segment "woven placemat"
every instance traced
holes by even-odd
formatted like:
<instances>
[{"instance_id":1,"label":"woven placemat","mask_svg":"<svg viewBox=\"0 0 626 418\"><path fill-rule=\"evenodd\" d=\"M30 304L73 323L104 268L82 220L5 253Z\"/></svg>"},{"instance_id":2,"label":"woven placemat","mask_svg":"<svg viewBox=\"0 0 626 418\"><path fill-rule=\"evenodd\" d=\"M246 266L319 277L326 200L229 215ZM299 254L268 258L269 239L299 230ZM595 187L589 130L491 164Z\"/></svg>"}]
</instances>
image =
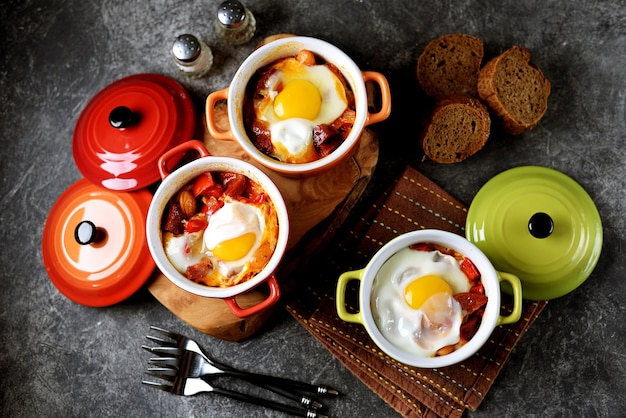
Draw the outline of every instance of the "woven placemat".
<instances>
[{"instance_id":1,"label":"woven placemat","mask_svg":"<svg viewBox=\"0 0 626 418\"><path fill-rule=\"evenodd\" d=\"M460 417L466 409L476 410L493 384L515 346L543 309L547 302L524 301L521 320L514 324L497 327L485 345L473 356L457 365L436 369L422 369L400 363L387 356L370 339L363 326L344 322L336 315L335 294L337 278L342 272L363 268L374 254L387 242L398 235L412 230L433 228L464 235L467 207L413 168L407 167L374 206L345 233L338 237L310 262L305 276L287 305L287 310L317 339L363 382L402 415L408 417ZM506 315L511 312L512 299L505 295L502 301L502 313ZM356 305L357 290L353 289L353 300L346 294L346 301L352 310Z\"/></svg>"}]
</instances>

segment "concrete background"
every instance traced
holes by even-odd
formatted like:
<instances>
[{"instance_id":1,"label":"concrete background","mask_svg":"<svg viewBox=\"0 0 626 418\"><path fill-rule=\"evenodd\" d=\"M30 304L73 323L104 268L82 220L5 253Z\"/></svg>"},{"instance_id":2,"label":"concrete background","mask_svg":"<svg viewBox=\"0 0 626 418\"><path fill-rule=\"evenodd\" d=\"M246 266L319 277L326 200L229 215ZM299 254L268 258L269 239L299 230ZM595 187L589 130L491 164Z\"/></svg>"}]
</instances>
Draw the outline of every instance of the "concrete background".
<instances>
[{"instance_id":1,"label":"concrete background","mask_svg":"<svg viewBox=\"0 0 626 418\"><path fill-rule=\"evenodd\" d=\"M72 133L79 114L91 98L110 83L130 74L150 72L177 78L192 94L200 112L207 94L227 86L239 64L263 37L277 33L294 33L322 38L342 48L362 69L380 71L390 79L394 107L391 118L379 127L381 161L363 202L375 197L408 162L468 205L483 183L505 169L523 165L543 165L564 172L582 185L597 205L604 226L604 247L596 270L578 290L551 302L514 351L512 357L478 411L466 414L472 417L533 416L568 417L617 417L626 414L625 282L626 138L625 110L626 90L626 5L624 1L448 1L320 0L313 1L251 0L245 2L258 19L257 35L250 43L234 48L216 39L212 22L218 0L128 2L120 1L7 0L0 5L0 167L0 228L2 235L0 257L0 415L8 417L165 416L196 417L285 416L212 395L182 399L140 385L147 356L140 348L150 323L190 334L223 361L244 368L334 385L348 395L331 403L330 414L337 417L389 417L398 415L354 377L286 313L280 311L262 333L243 343L227 343L194 331L169 312L144 289L123 303L107 308L87 308L63 297L49 280L41 259L41 238L46 217L60 194L81 177L72 159ZM552 84L548 113L536 129L518 138L495 133L480 153L460 164L444 166L424 161L417 140L415 121L424 108L415 77L416 60L426 43L441 34L467 32L484 40L487 58L513 45L525 45ZM178 74L167 56L174 37L182 32L194 32L212 47L216 63L206 78L193 82Z\"/></svg>"}]
</instances>

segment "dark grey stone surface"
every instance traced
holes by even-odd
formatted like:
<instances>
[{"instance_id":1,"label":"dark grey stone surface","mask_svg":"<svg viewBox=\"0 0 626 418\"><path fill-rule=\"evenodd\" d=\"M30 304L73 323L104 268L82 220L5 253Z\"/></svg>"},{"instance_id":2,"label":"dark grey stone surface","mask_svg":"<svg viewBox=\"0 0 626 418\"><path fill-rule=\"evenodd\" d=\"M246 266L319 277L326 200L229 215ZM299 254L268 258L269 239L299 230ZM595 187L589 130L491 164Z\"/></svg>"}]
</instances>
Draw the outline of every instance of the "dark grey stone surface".
<instances>
[{"instance_id":1,"label":"dark grey stone surface","mask_svg":"<svg viewBox=\"0 0 626 418\"><path fill-rule=\"evenodd\" d=\"M227 86L237 67L263 36L284 32L320 37L344 49L363 70L382 71L390 80L393 98L392 117L380 126L381 161L365 200L374 197L408 162L467 204L486 180L508 168L532 164L556 168L577 180L595 201L604 223L604 245L598 267L579 289L551 302L517 347L478 411L466 414L473 417L531 416L570 417L617 417L626 415L626 297L625 241L626 113L626 4L622 1L446 1L320 0L316 1L250 0L246 3L258 19L258 32L251 43L234 48L216 39L211 20L218 1L154 1L147 2L54 0L6 1L0 5L0 123L0 228L3 234L0 255L0 415L8 417L192 416L196 417L284 416L212 395L181 399L140 385L147 354L139 349L151 323L193 335L216 356L243 368L330 384L348 394L330 405L332 417L367 417L396 416L395 412L365 387L286 313L278 313L266 330L243 344L224 342L193 331L153 299L145 289L123 303L107 308L89 308L73 303L60 294L48 279L41 257L41 238L46 217L59 195L81 177L72 158L71 138L77 118L88 101L105 86L127 75L152 71L178 79L192 92L200 112L207 93ZM548 113L537 128L518 138L495 134L479 154L460 164L444 166L422 161L414 123L423 107L415 79L415 61L427 41L451 31L477 35L485 41L487 57L518 43L527 47L552 84ZM169 60L168 49L175 36L183 32L196 33L209 43L215 55L214 67L205 79L191 82L178 75Z\"/></svg>"}]
</instances>

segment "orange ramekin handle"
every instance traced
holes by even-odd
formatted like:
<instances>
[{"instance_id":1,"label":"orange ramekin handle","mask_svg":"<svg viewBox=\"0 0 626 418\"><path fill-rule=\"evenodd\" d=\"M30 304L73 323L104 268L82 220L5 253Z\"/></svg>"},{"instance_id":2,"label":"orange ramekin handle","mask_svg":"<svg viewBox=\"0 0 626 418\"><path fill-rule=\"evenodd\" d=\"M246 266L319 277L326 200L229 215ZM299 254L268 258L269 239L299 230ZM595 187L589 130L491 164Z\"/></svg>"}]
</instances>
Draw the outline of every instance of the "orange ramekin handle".
<instances>
[{"instance_id":1,"label":"orange ramekin handle","mask_svg":"<svg viewBox=\"0 0 626 418\"><path fill-rule=\"evenodd\" d=\"M218 140L226 140L233 139L233 135L230 128L228 130L224 131L219 130L216 124L215 110L215 106L218 101L227 99L229 88L227 88L213 92L207 96L205 112L207 127L209 132L212 137Z\"/></svg>"},{"instance_id":2,"label":"orange ramekin handle","mask_svg":"<svg viewBox=\"0 0 626 418\"><path fill-rule=\"evenodd\" d=\"M165 179L171 172L173 168L169 166L170 161L180 161L181 156L188 151L195 150L199 153L200 157L210 156L210 154L203 143L198 140L189 140L170 149L159 158L158 163L159 172L161 179Z\"/></svg>"},{"instance_id":3,"label":"orange ramekin handle","mask_svg":"<svg viewBox=\"0 0 626 418\"><path fill-rule=\"evenodd\" d=\"M391 112L391 95L388 81L384 75L377 72L368 71L366 72L362 72L364 81L366 82L370 81L374 82L379 86L381 97L381 109L376 113L369 113L365 122L365 126L381 122L387 119Z\"/></svg>"},{"instance_id":4,"label":"orange ramekin handle","mask_svg":"<svg viewBox=\"0 0 626 418\"><path fill-rule=\"evenodd\" d=\"M243 309L237 304L236 296L224 299L226 303L230 308L235 316L241 318L245 318L254 315L275 304L279 299L281 294L277 280L273 272L266 281L270 290L268 297L259 303L250 307Z\"/></svg>"}]
</instances>

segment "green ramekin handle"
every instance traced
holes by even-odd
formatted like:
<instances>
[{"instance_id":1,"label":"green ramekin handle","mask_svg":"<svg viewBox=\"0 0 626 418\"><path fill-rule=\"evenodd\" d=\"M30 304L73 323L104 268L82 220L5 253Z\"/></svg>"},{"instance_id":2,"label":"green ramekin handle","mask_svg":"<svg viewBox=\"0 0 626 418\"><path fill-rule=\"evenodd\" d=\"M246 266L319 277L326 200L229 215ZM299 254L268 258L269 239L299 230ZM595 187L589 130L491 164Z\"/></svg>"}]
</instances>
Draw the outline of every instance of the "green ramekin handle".
<instances>
[{"instance_id":1,"label":"green ramekin handle","mask_svg":"<svg viewBox=\"0 0 626 418\"><path fill-rule=\"evenodd\" d=\"M352 280L362 280L365 269L350 271L341 274L338 280L336 292L336 307L338 315L341 319L347 322L363 324L363 318L360 310L356 313L350 313L346 311L345 296L348 283Z\"/></svg>"},{"instance_id":2,"label":"green ramekin handle","mask_svg":"<svg viewBox=\"0 0 626 418\"><path fill-rule=\"evenodd\" d=\"M498 276L499 282L506 281L511 285L512 290L512 294L514 299L512 312L507 316L499 316L498 320L497 325L507 324L511 324L516 322L520 319L521 315L522 307L522 290L521 283L518 277L512 274L508 273L501 272L497 272Z\"/></svg>"}]
</instances>

